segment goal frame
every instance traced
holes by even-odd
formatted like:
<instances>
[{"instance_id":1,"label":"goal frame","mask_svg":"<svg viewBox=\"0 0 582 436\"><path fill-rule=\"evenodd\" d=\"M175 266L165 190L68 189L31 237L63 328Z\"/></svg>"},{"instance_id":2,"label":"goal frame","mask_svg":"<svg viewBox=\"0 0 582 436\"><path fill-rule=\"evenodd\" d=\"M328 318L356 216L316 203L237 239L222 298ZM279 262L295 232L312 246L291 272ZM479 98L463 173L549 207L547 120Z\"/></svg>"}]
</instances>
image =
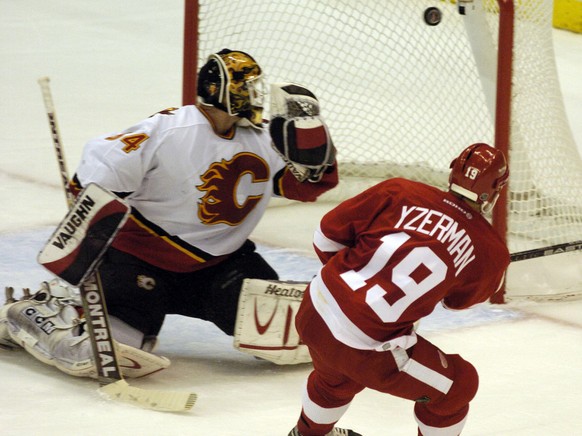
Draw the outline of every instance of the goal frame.
<instances>
[{"instance_id":1,"label":"goal frame","mask_svg":"<svg viewBox=\"0 0 582 436\"><path fill-rule=\"evenodd\" d=\"M494 126L495 132L495 146L502 151L509 161L509 148L511 133L511 101L513 60L514 16L514 9L513 0L498 0L500 11L499 40L503 42L498 49L496 106ZM507 242L508 216L508 189L504 189L499 196L498 202L492 213L492 225L506 245ZM505 282L491 298L490 302L500 304L505 302Z\"/></svg>"},{"instance_id":2,"label":"goal frame","mask_svg":"<svg viewBox=\"0 0 582 436\"><path fill-rule=\"evenodd\" d=\"M512 104L514 68L514 41L517 16L517 0L494 0L499 12L497 36L498 45L495 58L490 64L496 63L495 68L491 70L490 75L495 78L495 82L489 91L492 98L488 103L493 127L493 139L496 147L504 152L508 159L510 154L510 145L512 138L512 115ZM198 68L199 50L199 23L198 18L202 3L197 0L185 0L184 21L183 95L182 95L183 104L194 104L196 100L196 77ZM505 243L509 244L509 217L511 205L509 199L509 189L504 189L492 214L491 221L494 228ZM490 299L494 303L505 303L505 285ZM456 0L460 12L463 7L468 9L473 8L477 2L473 0ZM442 0L448 3L452 0Z\"/></svg>"}]
</instances>

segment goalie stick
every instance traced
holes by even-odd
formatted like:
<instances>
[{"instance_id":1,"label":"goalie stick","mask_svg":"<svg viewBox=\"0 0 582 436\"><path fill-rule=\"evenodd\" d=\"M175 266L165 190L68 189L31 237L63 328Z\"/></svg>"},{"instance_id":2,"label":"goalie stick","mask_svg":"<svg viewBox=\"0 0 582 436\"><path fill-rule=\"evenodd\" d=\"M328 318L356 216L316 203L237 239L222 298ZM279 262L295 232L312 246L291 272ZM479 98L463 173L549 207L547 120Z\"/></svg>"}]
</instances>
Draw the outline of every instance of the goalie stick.
<instances>
[{"instance_id":1,"label":"goalie stick","mask_svg":"<svg viewBox=\"0 0 582 436\"><path fill-rule=\"evenodd\" d=\"M68 184L69 178L65 163L50 90L48 76L38 80L41 87L66 196L69 212L39 254L38 261L50 271L74 286L79 286L81 298L100 384L99 392L110 398L142 407L160 411L177 412L190 410L198 397L193 393L168 391L148 390L130 386L123 377L119 365L119 361L113 340L100 278L97 268L100 259L127 218L130 207L112 194L96 185L91 184L80 193L76 202ZM63 249L66 257L62 257Z\"/></svg>"},{"instance_id":2,"label":"goalie stick","mask_svg":"<svg viewBox=\"0 0 582 436\"><path fill-rule=\"evenodd\" d=\"M38 81L42 94L51 132L51 136L59 167L63 187L66 197L68 207L70 208L74 202L75 198L69 187L69 179L67 167L65 162L55 110L49 83L50 79L47 77L40 77Z\"/></svg>"}]
</instances>

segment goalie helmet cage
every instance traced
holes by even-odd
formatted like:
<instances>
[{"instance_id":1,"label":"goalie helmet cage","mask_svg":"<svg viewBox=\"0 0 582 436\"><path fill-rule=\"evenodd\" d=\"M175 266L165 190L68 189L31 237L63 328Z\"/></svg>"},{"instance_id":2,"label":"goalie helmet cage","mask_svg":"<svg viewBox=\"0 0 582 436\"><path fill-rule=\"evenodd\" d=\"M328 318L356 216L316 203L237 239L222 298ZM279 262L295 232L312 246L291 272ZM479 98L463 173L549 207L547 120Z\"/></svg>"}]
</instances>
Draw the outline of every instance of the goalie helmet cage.
<instances>
[{"instance_id":1,"label":"goalie helmet cage","mask_svg":"<svg viewBox=\"0 0 582 436\"><path fill-rule=\"evenodd\" d=\"M204 63L208 55L225 47L251 53L262 67L269 82L290 81L305 84L318 96L337 147L341 184L321 199L339 202L386 178L400 176L424 182L446 189L450 160L471 143L486 142L505 150L508 145L511 176L504 200L498 202L492 224L506 239L510 253L582 239L582 164L567 120L556 71L552 34L553 0L463 0L453 1L423 0L332 0L306 1L282 0L186 0L184 63L184 104L194 103L196 66ZM579 252L513 263L508 272L505 298L558 299L582 297L582 271ZM425 20L425 11L433 6L441 11L440 21ZM483 263L495 253L481 253ZM497 294L494 302L502 302L505 296Z\"/></svg>"}]
</instances>

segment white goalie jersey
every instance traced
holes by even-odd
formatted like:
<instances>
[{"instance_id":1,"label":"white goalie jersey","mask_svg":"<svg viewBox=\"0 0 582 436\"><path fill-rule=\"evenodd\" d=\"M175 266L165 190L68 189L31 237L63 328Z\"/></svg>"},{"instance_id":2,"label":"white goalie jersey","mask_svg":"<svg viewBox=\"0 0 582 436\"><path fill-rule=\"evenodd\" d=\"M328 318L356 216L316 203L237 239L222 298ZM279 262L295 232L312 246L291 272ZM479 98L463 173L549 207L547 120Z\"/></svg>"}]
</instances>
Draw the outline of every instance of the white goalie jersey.
<instances>
[{"instance_id":1,"label":"white goalie jersey","mask_svg":"<svg viewBox=\"0 0 582 436\"><path fill-rule=\"evenodd\" d=\"M337 171L332 171L318 183L300 182L295 179L271 144L271 139L267 130L235 127L225 136L217 136L209 119L195 106L185 106L180 108L165 110L119 133L101 136L87 143L74 180L82 187L90 183L95 183L123 197L132 208L131 218L113 243L113 247L132 254L153 265L176 272L190 272L213 263L236 250L244 243L261 218L270 199L274 195L301 201L314 201L320 194L337 185Z\"/></svg>"}]
</instances>

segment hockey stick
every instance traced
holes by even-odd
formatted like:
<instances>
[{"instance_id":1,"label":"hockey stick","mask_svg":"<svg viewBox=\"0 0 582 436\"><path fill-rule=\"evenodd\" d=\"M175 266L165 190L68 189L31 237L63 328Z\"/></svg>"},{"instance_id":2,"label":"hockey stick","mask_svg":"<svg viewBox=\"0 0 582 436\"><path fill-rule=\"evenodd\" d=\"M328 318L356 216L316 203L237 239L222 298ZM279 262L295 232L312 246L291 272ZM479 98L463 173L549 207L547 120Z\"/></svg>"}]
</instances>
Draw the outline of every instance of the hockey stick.
<instances>
[{"instance_id":1,"label":"hockey stick","mask_svg":"<svg viewBox=\"0 0 582 436\"><path fill-rule=\"evenodd\" d=\"M79 288L99 381L102 386L99 391L111 398L154 410L174 412L186 411L192 408L197 398L195 393L148 390L130 386L124 379L119 366L119 360L112 335L99 273L97 267L103 254L126 219L130 208L114 195L101 201L106 205L98 209L94 198L101 198L106 191L96 185L90 185L80 194L76 201L68 186L69 177L66 167L49 86L49 78L38 79L42 89L60 170L69 208L69 212L39 255L39 263L64 280ZM93 207L99 211L99 224L90 228ZM70 263L72 255L76 254L75 264L66 264L68 268L63 269L63 252ZM85 196L91 188L93 197ZM110 214L103 218L104 210ZM89 249L78 250L83 245ZM71 243L77 250L71 251Z\"/></svg>"},{"instance_id":2,"label":"hockey stick","mask_svg":"<svg viewBox=\"0 0 582 436\"><path fill-rule=\"evenodd\" d=\"M41 90L51 132L52 139L59 167L63 187L66 197L68 207L71 207L75 199L73 194L70 189L68 173L66 163L64 157L56 115L49 83L50 79L47 77L42 77L38 79Z\"/></svg>"},{"instance_id":3,"label":"hockey stick","mask_svg":"<svg viewBox=\"0 0 582 436\"><path fill-rule=\"evenodd\" d=\"M551 255L580 250L582 249L582 241L574 241L572 242L563 243L550 246L542 247L510 254L511 262L526 260L534 258L542 257Z\"/></svg>"}]
</instances>

